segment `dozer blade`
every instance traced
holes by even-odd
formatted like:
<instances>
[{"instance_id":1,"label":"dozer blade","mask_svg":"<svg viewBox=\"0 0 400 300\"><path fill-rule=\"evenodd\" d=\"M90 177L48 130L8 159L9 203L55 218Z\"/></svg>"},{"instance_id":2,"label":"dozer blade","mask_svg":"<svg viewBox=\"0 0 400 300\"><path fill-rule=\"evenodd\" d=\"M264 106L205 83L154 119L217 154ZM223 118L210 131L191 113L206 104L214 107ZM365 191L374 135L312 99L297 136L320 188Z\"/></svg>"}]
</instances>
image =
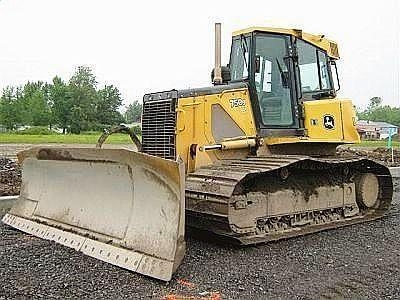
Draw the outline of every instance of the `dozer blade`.
<instances>
[{"instance_id":1,"label":"dozer blade","mask_svg":"<svg viewBox=\"0 0 400 300\"><path fill-rule=\"evenodd\" d=\"M38 237L54 241L106 262L143 274L166 281L170 280L173 273L179 265L185 252L184 229L184 166L182 161L175 162L124 149L50 148L34 148L18 154L23 166L22 188L20 196L11 211L3 217L3 222L13 227Z\"/></svg>"}]
</instances>

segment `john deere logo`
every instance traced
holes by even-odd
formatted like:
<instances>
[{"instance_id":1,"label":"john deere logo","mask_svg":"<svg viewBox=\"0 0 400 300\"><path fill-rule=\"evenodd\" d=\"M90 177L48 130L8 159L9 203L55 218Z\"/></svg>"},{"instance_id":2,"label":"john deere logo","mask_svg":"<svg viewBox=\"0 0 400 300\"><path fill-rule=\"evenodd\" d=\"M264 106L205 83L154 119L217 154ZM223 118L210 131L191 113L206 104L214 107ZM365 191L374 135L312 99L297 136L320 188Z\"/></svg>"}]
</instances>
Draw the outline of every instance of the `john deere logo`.
<instances>
[{"instance_id":1,"label":"john deere logo","mask_svg":"<svg viewBox=\"0 0 400 300\"><path fill-rule=\"evenodd\" d=\"M329 130L331 130L335 128L335 124L334 117L330 115L324 115L323 120L324 127Z\"/></svg>"}]
</instances>

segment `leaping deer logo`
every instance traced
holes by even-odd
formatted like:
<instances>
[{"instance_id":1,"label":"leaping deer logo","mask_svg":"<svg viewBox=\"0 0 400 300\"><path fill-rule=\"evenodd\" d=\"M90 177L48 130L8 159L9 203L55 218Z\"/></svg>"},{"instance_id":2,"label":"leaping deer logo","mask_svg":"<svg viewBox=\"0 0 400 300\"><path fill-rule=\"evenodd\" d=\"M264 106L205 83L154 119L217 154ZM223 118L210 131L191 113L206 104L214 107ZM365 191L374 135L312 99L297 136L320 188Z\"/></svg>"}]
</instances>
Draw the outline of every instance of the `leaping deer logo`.
<instances>
[{"instance_id":1,"label":"leaping deer logo","mask_svg":"<svg viewBox=\"0 0 400 300\"><path fill-rule=\"evenodd\" d=\"M324 115L323 120L324 127L329 130L331 130L335 128L335 124L334 117L330 115Z\"/></svg>"}]
</instances>

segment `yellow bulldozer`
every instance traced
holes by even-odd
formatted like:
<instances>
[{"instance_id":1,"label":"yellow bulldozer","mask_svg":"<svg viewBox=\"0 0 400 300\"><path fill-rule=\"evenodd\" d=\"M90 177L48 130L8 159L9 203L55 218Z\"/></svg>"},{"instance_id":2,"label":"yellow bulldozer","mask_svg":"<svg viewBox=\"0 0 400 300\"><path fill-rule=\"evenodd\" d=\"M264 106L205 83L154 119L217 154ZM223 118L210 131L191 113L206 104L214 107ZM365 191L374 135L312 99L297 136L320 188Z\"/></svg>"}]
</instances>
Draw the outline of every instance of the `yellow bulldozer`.
<instances>
[{"instance_id":1,"label":"yellow bulldozer","mask_svg":"<svg viewBox=\"0 0 400 300\"><path fill-rule=\"evenodd\" d=\"M185 227L197 232L206 233L245 245L277 240L380 218L389 209L392 198L392 180L388 168L376 162L362 158L341 158L335 156L337 145L359 143L355 112L351 100L338 98L336 93L340 85L335 61L340 58L337 44L321 35L312 35L296 29L253 27L233 33L229 65L221 68L221 30L218 22L215 33L215 66L210 87L166 91L147 94L143 96L142 135L140 140L123 126L113 131L124 131L131 134L138 150L100 148L107 135L101 138L97 148L70 148L40 147L21 152L18 157L23 167L23 175L21 193L15 205L3 219L5 223L27 233L68 246L93 257L142 274L168 281L181 262L185 252Z\"/></svg>"}]
</instances>

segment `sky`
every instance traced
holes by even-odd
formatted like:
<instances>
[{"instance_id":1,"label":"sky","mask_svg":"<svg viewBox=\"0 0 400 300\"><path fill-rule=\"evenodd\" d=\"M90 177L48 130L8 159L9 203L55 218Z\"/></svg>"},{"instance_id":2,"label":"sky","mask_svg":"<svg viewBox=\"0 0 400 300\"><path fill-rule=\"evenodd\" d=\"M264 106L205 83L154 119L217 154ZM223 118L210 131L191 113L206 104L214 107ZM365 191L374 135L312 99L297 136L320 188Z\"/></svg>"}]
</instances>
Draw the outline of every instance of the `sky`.
<instances>
[{"instance_id":1,"label":"sky","mask_svg":"<svg viewBox=\"0 0 400 300\"><path fill-rule=\"evenodd\" d=\"M210 73L214 63L214 22L222 22L222 64L228 64L232 31L253 26L263 26L299 28L306 32L321 34L338 42L341 59L338 64L342 89L339 93L340 97L349 98L359 107L366 107L370 98L380 95L385 105L400 106L400 5L398 0L372 1L339 1L329 2L317 0L253 1L218 1L214 0L186 1L59 0L0 0L0 90L8 85L19 85L29 81L41 80L50 82L56 74L68 81L78 65L85 65L92 68L100 85L112 84L118 87L126 105L135 100L141 101L144 93L175 89L210 86Z\"/></svg>"}]
</instances>

